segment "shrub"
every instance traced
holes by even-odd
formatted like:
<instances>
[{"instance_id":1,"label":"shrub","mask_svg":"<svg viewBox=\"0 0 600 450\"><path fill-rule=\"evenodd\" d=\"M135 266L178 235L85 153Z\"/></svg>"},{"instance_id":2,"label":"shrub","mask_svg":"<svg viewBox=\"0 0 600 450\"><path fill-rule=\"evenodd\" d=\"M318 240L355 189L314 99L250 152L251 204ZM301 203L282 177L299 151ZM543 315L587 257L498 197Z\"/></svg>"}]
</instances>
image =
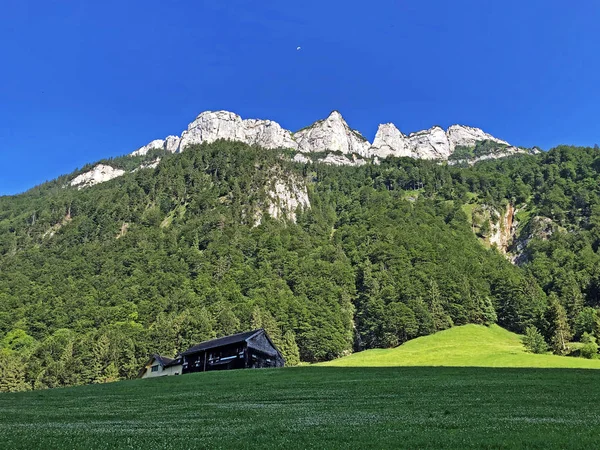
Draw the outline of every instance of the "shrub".
<instances>
[{"instance_id":1,"label":"shrub","mask_svg":"<svg viewBox=\"0 0 600 450\"><path fill-rule=\"evenodd\" d=\"M546 353L548 347L543 337L537 328L533 326L531 326L526 329L526 333L523 339L523 343L527 351L536 354Z\"/></svg>"},{"instance_id":2,"label":"shrub","mask_svg":"<svg viewBox=\"0 0 600 450\"><path fill-rule=\"evenodd\" d=\"M580 355L584 358L593 359L598 352L598 345L595 338L590 333L584 332L581 341L584 344L580 351Z\"/></svg>"}]
</instances>

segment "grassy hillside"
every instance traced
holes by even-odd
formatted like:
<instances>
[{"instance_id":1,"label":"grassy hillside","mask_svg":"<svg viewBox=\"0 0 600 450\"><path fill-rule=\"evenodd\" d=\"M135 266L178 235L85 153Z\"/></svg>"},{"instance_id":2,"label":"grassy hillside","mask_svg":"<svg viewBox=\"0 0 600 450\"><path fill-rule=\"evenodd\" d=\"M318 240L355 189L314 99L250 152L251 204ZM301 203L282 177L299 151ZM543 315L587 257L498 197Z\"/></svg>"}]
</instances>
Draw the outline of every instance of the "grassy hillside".
<instances>
[{"instance_id":1,"label":"grassy hillside","mask_svg":"<svg viewBox=\"0 0 600 450\"><path fill-rule=\"evenodd\" d=\"M549 368L593 368L600 369L600 360L592 360L552 355L537 355L526 352L518 335L495 325L488 327L472 324L453 328L409 341L398 347L391 349L375 349L353 354L349 356L325 363L324 365L339 367L423 366L468 366L491 367L526 367Z\"/></svg>"},{"instance_id":2,"label":"grassy hillside","mask_svg":"<svg viewBox=\"0 0 600 450\"><path fill-rule=\"evenodd\" d=\"M186 448L328 448L545 448L598 448L600 444L598 406L600 399L600 388L595 371L580 370L395 367L391 368L341 368L312 366L286 369L215 372L151 380L137 380L82 387L0 395L0 434L3 448L19 449L46 448L94 449L137 448L179 449Z\"/></svg>"}]
</instances>

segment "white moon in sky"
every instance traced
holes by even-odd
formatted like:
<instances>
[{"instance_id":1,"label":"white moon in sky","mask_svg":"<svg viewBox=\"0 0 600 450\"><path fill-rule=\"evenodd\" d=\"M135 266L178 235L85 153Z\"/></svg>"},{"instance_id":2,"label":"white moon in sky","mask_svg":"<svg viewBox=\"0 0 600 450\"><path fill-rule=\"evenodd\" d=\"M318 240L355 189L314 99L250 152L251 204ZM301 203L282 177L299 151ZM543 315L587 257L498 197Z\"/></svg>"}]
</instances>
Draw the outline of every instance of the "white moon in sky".
<instances>
[{"instance_id":1,"label":"white moon in sky","mask_svg":"<svg viewBox=\"0 0 600 450\"><path fill-rule=\"evenodd\" d=\"M299 45L296 50L298 51L302 49L301 48Z\"/></svg>"}]
</instances>

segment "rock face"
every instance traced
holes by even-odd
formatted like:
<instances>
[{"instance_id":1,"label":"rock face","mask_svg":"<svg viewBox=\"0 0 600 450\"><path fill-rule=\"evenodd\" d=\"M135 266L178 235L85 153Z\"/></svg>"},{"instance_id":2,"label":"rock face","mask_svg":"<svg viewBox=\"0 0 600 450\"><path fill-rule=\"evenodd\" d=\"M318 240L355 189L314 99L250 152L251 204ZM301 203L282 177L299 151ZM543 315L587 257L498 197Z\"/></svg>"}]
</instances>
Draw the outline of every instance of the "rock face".
<instances>
[{"instance_id":1,"label":"rock face","mask_svg":"<svg viewBox=\"0 0 600 450\"><path fill-rule=\"evenodd\" d=\"M278 148L289 148L296 149L297 145L292 138L291 132L283 129L278 123L268 120L258 120L252 119L244 120L239 116L233 113L225 111L201 113L188 127L182 134L179 146L179 151L184 150L188 145L213 142L219 139L223 139L242 142L252 145L259 145L265 148L273 149Z\"/></svg>"},{"instance_id":2,"label":"rock face","mask_svg":"<svg viewBox=\"0 0 600 450\"><path fill-rule=\"evenodd\" d=\"M508 142L498 139L480 129L459 125L453 125L448 128L446 134L449 142L450 150L452 154L457 146L474 147L477 142L488 140L494 142L505 145L509 145Z\"/></svg>"},{"instance_id":3,"label":"rock face","mask_svg":"<svg viewBox=\"0 0 600 450\"><path fill-rule=\"evenodd\" d=\"M139 156L146 155L150 150L157 149L163 149L165 146L166 141L161 139L156 139L158 140L154 140L145 146L142 147L135 151L130 155L135 156Z\"/></svg>"},{"instance_id":4,"label":"rock face","mask_svg":"<svg viewBox=\"0 0 600 450\"><path fill-rule=\"evenodd\" d=\"M413 153L409 147L408 137L398 130L393 123L379 125L373 144L370 149L371 152L379 157L384 158L389 156L404 157L414 157Z\"/></svg>"},{"instance_id":5,"label":"rock face","mask_svg":"<svg viewBox=\"0 0 600 450\"><path fill-rule=\"evenodd\" d=\"M330 153L324 158L324 159L318 161L325 164L340 166L361 166L367 163L364 159L357 158L355 154L352 155L352 159L348 159L346 156Z\"/></svg>"},{"instance_id":6,"label":"rock face","mask_svg":"<svg viewBox=\"0 0 600 450\"><path fill-rule=\"evenodd\" d=\"M296 212L299 207L306 209L310 208L310 202L306 186L301 180L285 180L277 179L268 193L269 201L267 210L270 216L276 219L286 218L296 223ZM261 218L259 214L257 218L259 224Z\"/></svg>"},{"instance_id":7,"label":"rock face","mask_svg":"<svg viewBox=\"0 0 600 450\"><path fill-rule=\"evenodd\" d=\"M327 119L316 122L309 127L299 131L294 134L294 138L298 145L298 151L305 153L333 151L339 151L345 154L350 154L354 153L364 157L370 156L370 144L359 132L351 129L347 124L339 112L333 111Z\"/></svg>"},{"instance_id":8,"label":"rock face","mask_svg":"<svg viewBox=\"0 0 600 450\"><path fill-rule=\"evenodd\" d=\"M527 251L527 247L532 239L548 240L557 229L557 225L549 218L541 216L534 216L525 227L518 239L511 248L512 255L511 260L515 265L521 265L529 261L529 255Z\"/></svg>"},{"instance_id":9,"label":"rock face","mask_svg":"<svg viewBox=\"0 0 600 450\"><path fill-rule=\"evenodd\" d=\"M391 123L380 125L370 150L371 154L383 158L390 156L401 157L410 157L418 159L430 159L447 160L458 146L473 147L479 142L488 140L505 146L509 144L482 131L481 129L459 125L453 125L445 132L441 127L435 126L430 129L412 133L407 137ZM512 155L524 152L514 147L509 147L490 154L480 159L488 159Z\"/></svg>"},{"instance_id":10,"label":"rock face","mask_svg":"<svg viewBox=\"0 0 600 450\"><path fill-rule=\"evenodd\" d=\"M299 153L294 156L293 161L295 162L304 164L312 162L312 160L300 153Z\"/></svg>"},{"instance_id":11,"label":"rock face","mask_svg":"<svg viewBox=\"0 0 600 450\"><path fill-rule=\"evenodd\" d=\"M179 151L180 143L180 138L177 136L171 136L173 135L166 137L164 144L164 149L171 153L175 153Z\"/></svg>"},{"instance_id":12,"label":"rock face","mask_svg":"<svg viewBox=\"0 0 600 450\"><path fill-rule=\"evenodd\" d=\"M419 159L437 159L446 160L450 155L450 145L445 132L441 127L435 126L428 130L412 133L408 136L409 146L412 153L411 157Z\"/></svg>"},{"instance_id":13,"label":"rock face","mask_svg":"<svg viewBox=\"0 0 600 450\"><path fill-rule=\"evenodd\" d=\"M491 236L490 234L489 241L490 245L495 245L501 253L506 254L515 234L518 223L514 220L515 216L515 209L513 205L509 204L505 213L500 215L497 223L490 222Z\"/></svg>"},{"instance_id":14,"label":"rock face","mask_svg":"<svg viewBox=\"0 0 600 450\"><path fill-rule=\"evenodd\" d=\"M214 142L219 139L237 141L270 149L283 148L297 149L297 145L292 136L291 132L282 128L278 123L269 120L243 119L238 115L227 111L207 111L200 114L193 122L189 124L187 130L183 131L181 137L175 136L169 136L163 140L161 139L155 140L132 153L132 155L145 155L150 149L163 149L171 153L177 153L182 151L189 145Z\"/></svg>"},{"instance_id":15,"label":"rock face","mask_svg":"<svg viewBox=\"0 0 600 450\"><path fill-rule=\"evenodd\" d=\"M269 149L283 148L290 149L306 154L312 153L339 152L345 155L357 155L363 158L385 158L390 156L423 159L448 160L457 147L475 147L478 142L485 141L497 142L500 146L497 150L483 156L469 160L470 164L474 161L509 156L527 151L513 147L509 147L507 142L494 137L480 129L455 124L445 131L439 126L405 135L393 124L389 123L380 125L372 145L357 131L350 128L339 112L334 111L325 119L319 121L295 133L281 127L278 123L269 120L243 119L237 114L226 111L207 111L200 114L181 135L155 140L135 151L132 155L144 155L153 149L163 149L172 153L184 151L186 147L193 144L210 143L220 139L239 141L251 145L256 145ZM326 164L339 164L348 165L344 159L334 155L318 160ZM354 160L349 165L361 164L363 160Z\"/></svg>"},{"instance_id":16,"label":"rock face","mask_svg":"<svg viewBox=\"0 0 600 450\"><path fill-rule=\"evenodd\" d=\"M77 186L79 189L91 186L111 180L125 174L123 170L114 168L110 166L99 164L90 171L79 175L70 182L70 186Z\"/></svg>"}]
</instances>

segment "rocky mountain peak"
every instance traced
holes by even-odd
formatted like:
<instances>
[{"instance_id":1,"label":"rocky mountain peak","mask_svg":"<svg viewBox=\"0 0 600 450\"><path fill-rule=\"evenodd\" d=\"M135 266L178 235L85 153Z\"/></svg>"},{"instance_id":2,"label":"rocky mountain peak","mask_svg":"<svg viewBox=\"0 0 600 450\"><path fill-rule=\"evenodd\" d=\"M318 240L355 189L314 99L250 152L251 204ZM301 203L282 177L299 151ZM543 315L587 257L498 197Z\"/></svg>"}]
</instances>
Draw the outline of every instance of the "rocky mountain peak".
<instances>
[{"instance_id":1,"label":"rocky mountain peak","mask_svg":"<svg viewBox=\"0 0 600 450\"><path fill-rule=\"evenodd\" d=\"M346 155L357 155L363 158L384 158L390 156L447 160L457 147L475 147L478 142L487 141L496 142L502 146L497 153L497 158L522 152L522 150L511 147L509 152L505 151L507 142L494 137L480 129L461 125L453 125L446 131L439 126L405 135L392 122L380 125L372 145L360 133L349 126L339 111L334 110L326 117L295 133L281 127L276 121L257 119L244 119L235 113L221 110L203 112L182 132L181 137L175 136L155 140L135 151L132 155L145 155L149 150L162 149L172 153L183 151L186 147L193 144L210 143L220 139L244 142L250 145L257 145L268 149L285 148L305 153L340 152ZM486 159L496 157L494 152L486 155Z\"/></svg>"},{"instance_id":2,"label":"rocky mountain peak","mask_svg":"<svg viewBox=\"0 0 600 450\"><path fill-rule=\"evenodd\" d=\"M384 158L388 156L394 156L401 157L406 156L411 157L412 153L409 148L407 137L392 123L387 123L379 125L373 144L370 149L372 153L380 157Z\"/></svg>"},{"instance_id":3,"label":"rocky mountain peak","mask_svg":"<svg viewBox=\"0 0 600 450\"><path fill-rule=\"evenodd\" d=\"M448 128L447 133L446 132L450 146L450 151L452 154L457 146L474 147L477 142L488 140L500 144L509 146L508 142L498 139L478 128L461 125L453 125Z\"/></svg>"},{"instance_id":4,"label":"rocky mountain peak","mask_svg":"<svg viewBox=\"0 0 600 450\"><path fill-rule=\"evenodd\" d=\"M451 155L450 146L448 138L445 131L439 126L435 126L430 129L412 133L408 136L409 146L412 152L411 156L420 159L437 159L446 160Z\"/></svg>"},{"instance_id":5,"label":"rocky mountain peak","mask_svg":"<svg viewBox=\"0 0 600 450\"><path fill-rule=\"evenodd\" d=\"M310 126L295 133L294 138L298 145L298 151L306 153L332 151L339 151L345 154L350 154L354 153L364 157L370 156L369 148L370 144L358 131L351 129L338 111L333 111L326 119L318 121Z\"/></svg>"}]
</instances>

